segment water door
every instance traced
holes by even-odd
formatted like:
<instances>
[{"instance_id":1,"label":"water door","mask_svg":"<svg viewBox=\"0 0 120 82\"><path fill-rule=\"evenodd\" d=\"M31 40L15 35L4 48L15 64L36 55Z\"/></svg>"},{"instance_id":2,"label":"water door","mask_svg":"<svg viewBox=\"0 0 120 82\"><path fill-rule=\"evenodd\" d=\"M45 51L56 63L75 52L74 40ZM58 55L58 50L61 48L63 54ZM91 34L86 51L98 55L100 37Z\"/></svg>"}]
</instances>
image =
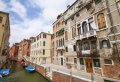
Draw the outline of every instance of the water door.
<instances>
[{"instance_id":1,"label":"water door","mask_svg":"<svg viewBox=\"0 0 120 82\"><path fill-rule=\"evenodd\" d=\"M89 73L93 73L93 68L92 63L92 59L85 59L86 69L87 72Z\"/></svg>"}]
</instances>

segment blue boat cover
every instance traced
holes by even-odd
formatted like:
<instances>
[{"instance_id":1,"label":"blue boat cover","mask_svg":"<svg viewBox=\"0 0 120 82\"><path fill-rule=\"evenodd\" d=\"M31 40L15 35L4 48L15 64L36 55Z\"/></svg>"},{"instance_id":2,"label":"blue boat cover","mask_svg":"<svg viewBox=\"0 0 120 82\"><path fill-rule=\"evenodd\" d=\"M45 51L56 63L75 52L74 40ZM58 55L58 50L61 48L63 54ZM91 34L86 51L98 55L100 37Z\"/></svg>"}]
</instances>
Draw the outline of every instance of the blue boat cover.
<instances>
[{"instance_id":1,"label":"blue boat cover","mask_svg":"<svg viewBox=\"0 0 120 82\"><path fill-rule=\"evenodd\" d=\"M24 68L29 71L34 71L35 70L32 66L28 66Z\"/></svg>"},{"instance_id":2,"label":"blue boat cover","mask_svg":"<svg viewBox=\"0 0 120 82\"><path fill-rule=\"evenodd\" d=\"M10 73L10 69L1 69L0 72L1 75L5 74L3 75L8 75Z\"/></svg>"}]
</instances>

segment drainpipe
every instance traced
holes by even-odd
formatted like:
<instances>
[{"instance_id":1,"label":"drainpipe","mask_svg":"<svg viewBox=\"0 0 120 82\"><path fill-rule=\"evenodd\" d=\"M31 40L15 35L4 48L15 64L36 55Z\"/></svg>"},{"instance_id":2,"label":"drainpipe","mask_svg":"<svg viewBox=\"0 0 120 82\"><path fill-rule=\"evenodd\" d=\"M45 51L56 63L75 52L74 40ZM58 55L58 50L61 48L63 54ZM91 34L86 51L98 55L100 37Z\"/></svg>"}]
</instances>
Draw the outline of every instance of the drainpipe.
<instances>
[{"instance_id":1,"label":"drainpipe","mask_svg":"<svg viewBox=\"0 0 120 82\"><path fill-rule=\"evenodd\" d=\"M114 28L114 25L112 15L110 11L108 0L105 0L106 6L108 8L106 8L110 22L110 27L113 28ZM115 30L113 29L110 30L113 31L114 37L113 36L115 43L115 47L117 50L117 57L119 57L119 53L118 48L116 43L117 43L115 35Z\"/></svg>"}]
</instances>

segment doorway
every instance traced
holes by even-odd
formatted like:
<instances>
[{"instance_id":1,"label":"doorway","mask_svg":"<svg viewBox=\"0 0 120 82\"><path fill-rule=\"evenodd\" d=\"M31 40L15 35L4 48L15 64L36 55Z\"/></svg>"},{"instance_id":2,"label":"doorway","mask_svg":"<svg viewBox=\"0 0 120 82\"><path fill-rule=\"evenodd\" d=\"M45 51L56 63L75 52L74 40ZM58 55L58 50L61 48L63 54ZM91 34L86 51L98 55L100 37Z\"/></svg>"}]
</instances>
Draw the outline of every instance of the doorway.
<instances>
[{"instance_id":1,"label":"doorway","mask_svg":"<svg viewBox=\"0 0 120 82\"><path fill-rule=\"evenodd\" d=\"M61 58L61 65L63 65L63 58Z\"/></svg>"},{"instance_id":2,"label":"doorway","mask_svg":"<svg viewBox=\"0 0 120 82\"><path fill-rule=\"evenodd\" d=\"M89 73L93 73L93 70L92 59L85 59L86 69L87 72Z\"/></svg>"}]
</instances>

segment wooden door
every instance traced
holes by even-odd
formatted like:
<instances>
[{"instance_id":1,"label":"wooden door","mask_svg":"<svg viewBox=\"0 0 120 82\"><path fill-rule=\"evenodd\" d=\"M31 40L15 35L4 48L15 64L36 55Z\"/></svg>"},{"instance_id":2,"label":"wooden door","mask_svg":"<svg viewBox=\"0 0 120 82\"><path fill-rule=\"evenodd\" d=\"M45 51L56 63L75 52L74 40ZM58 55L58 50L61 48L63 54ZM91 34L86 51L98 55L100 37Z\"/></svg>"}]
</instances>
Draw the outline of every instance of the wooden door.
<instances>
[{"instance_id":1,"label":"wooden door","mask_svg":"<svg viewBox=\"0 0 120 82\"><path fill-rule=\"evenodd\" d=\"M93 73L93 68L92 63L92 59L85 59L86 69L87 72L89 73Z\"/></svg>"}]
</instances>

